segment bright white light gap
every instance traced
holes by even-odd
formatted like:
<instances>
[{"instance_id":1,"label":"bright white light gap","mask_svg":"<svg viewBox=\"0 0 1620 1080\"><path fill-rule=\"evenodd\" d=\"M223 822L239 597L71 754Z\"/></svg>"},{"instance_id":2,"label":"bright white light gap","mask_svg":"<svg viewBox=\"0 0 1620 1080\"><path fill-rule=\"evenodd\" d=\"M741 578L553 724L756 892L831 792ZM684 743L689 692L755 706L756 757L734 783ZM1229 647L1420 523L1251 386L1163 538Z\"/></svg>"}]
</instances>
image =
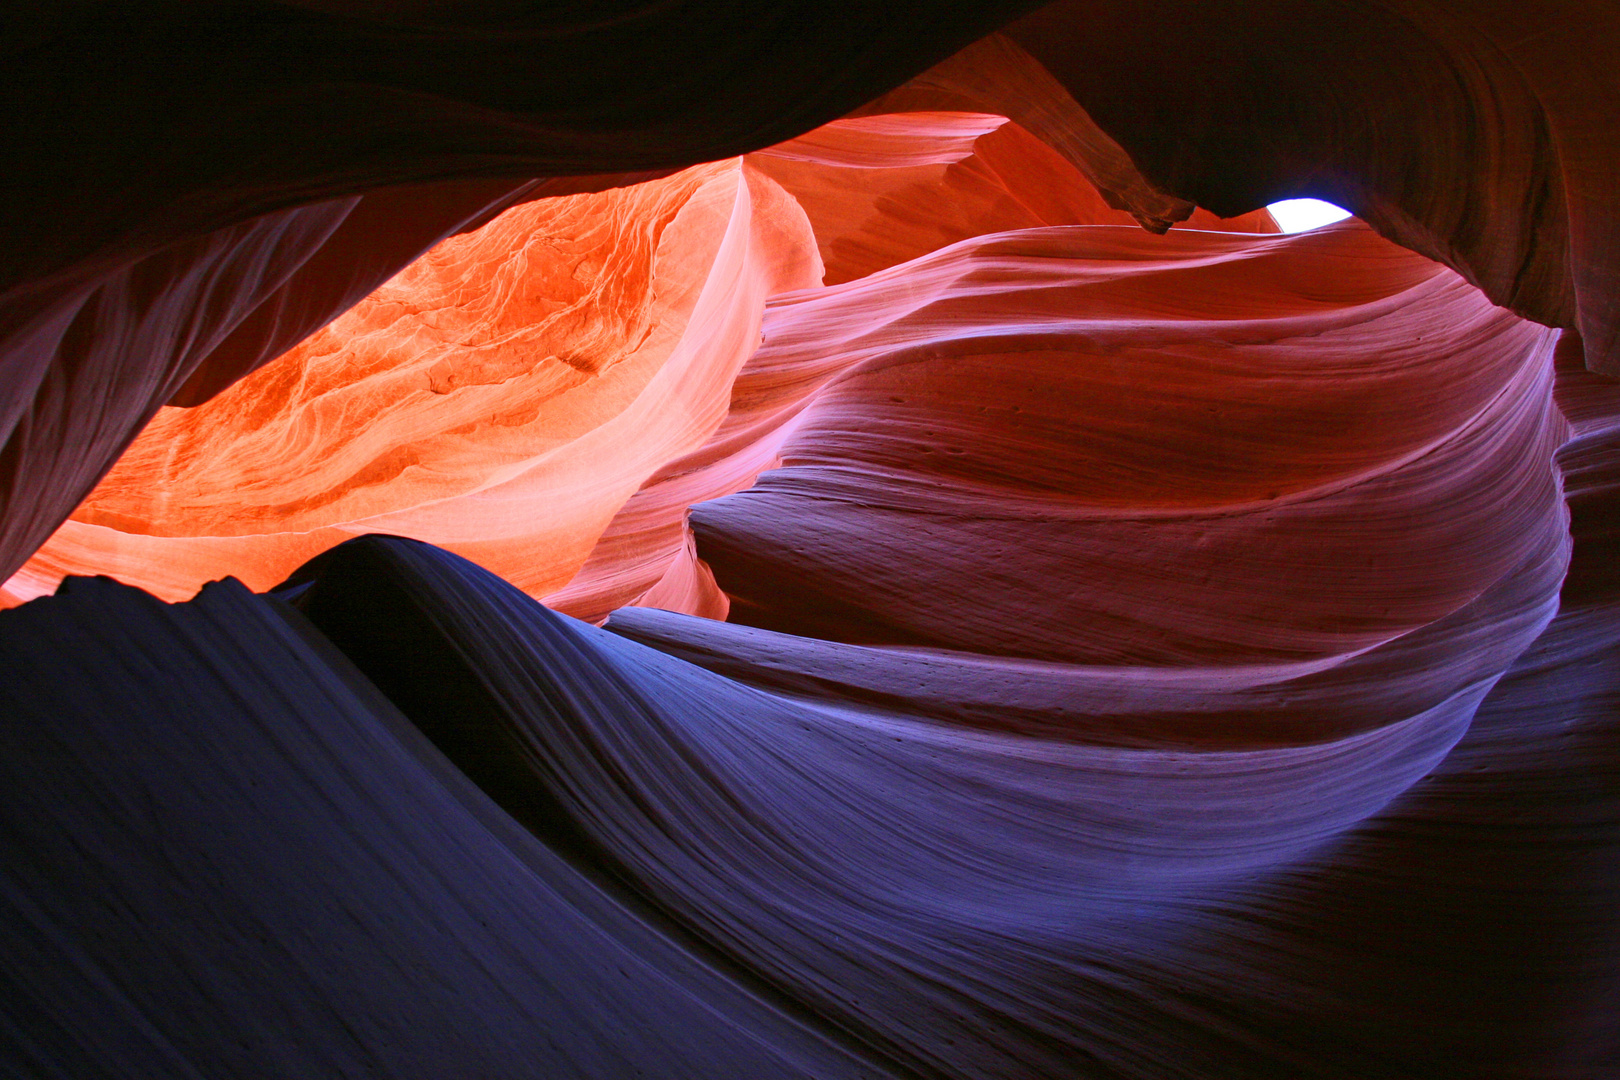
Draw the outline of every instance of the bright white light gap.
<instances>
[{"instance_id":1,"label":"bright white light gap","mask_svg":"<svg viewBox=\"0 0 1620 1080\"><path fill-rule=\"evenodd\" d=\"M1349 217L1350 212L1333 204L1315 199L1303 198L1286 200L1271 204L1267 208L1276 220L1284 233L1294 233L1306 231Z\"/></svg>"}]
</instances>

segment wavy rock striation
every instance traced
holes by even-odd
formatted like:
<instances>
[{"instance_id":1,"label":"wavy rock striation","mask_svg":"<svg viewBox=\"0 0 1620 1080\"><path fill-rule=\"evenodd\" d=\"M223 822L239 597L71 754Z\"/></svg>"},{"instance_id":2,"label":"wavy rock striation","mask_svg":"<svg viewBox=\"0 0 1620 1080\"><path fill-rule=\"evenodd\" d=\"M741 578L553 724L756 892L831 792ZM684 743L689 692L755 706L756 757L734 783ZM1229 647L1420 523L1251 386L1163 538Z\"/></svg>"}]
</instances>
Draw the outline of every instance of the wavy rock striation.
<instances>
[{"instance_id":1,"label":"wavy rock striation","mask_svg":"<svg viewBox=\"0 0 1620 1080\"><path fill-rule=\"evenodd\" d=\"M815 283L822 274L802 211L773 182L734 159L632 187L527 202L477 230L445 241L321 331L202 406L162 411L67 523L8 586L15 597L48 589L65 574L94 568L174 600L227 573L265 589L314 554L359 532L404 532L472 555L540 595L570 580L610 518L655 468L704 441L721 419L735 373L755 345L766 295Z\"/></svg>"},{"instance_id":2,"label":"wavy rock striation","mask_svg":"<svg viewBox=\"0 0 1620 1080\"><path fill-rule=\"evenodd\" d=\"M0 632L0 1071L29 1076L1047 1077L1584 1080L1620 1073L1620 797L1619 388L1601 373L1613 355L1615 13L1575 4L1262 3L1239 18L1204 4L1055 3L971 44L1022 6L637 4L583 13L470 1L242 3L207 14L157 1L54 9L14 40L0 102L19 137L0 271L0 546L10 574ZM1289 193L1333 197L1365 220L1286 238L1257 206Z\"/></svg>"}]
</instances>

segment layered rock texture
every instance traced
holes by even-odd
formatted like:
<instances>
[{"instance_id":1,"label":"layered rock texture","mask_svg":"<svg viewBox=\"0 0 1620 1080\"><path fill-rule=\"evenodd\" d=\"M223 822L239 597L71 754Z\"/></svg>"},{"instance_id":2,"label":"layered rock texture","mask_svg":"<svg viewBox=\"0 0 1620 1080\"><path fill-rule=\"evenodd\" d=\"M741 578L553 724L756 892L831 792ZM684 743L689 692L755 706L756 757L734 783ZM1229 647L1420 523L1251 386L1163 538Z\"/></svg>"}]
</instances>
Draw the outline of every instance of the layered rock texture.
<instances>
[{"instance_id":1,"label":"layered rock texture","mask_svg":"<svg viewBox=\"0 0 1620 1080\"><path fill-rule=\"evenodd\" d=\"M1617 15L1572 4L1263 4L1242 16L1208 5L656 4L541 11L513 3L69 5L11 39L17 188L0 265L0 378L4 383L0 620L0 1064L19 1076L1262 1078L1575 1079L1620 1075L1620 581L1613 569L1620 415L1615 348ZM1358 219L1285 237L1261 206L1294 194L1334 198Z\"/></svg>"},{"instance_id":2,"label":"layered rock texture","mask_svg":"<svg viewBox=\"0 0 1620 1080\"><path fill-rule=\"evenodd\" d=\"M203 582L234 574L254 588L269 588L314 554L359 533L400 532L454 548L538 595L570 580L619 506L666 460L699 446L723 417L734 377L757 343L766 296L818 283L822 271L805 214L777 184L734 159L628 188L526 202L473 232L447 240L294 349L198 407L164 409L11 587L14 594L92 567L171 599L189 598Z\"/></svg>"}]
</instances>

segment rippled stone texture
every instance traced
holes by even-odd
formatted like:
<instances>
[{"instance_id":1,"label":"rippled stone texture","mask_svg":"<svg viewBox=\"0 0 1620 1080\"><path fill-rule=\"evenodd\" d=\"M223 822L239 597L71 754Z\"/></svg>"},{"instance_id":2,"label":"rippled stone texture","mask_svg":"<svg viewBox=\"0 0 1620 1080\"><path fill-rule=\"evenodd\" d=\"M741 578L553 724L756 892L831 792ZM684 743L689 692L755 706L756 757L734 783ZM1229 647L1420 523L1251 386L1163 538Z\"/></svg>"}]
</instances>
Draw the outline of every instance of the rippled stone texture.
<instances>
[{"instance_id":1,"label":"rippled stone texture","mask_svg":"<svg viewBox=\"0 0 1620 1080\"><path fill-rule=\"evenodd\" d=\"M808 213L828 284L843 282L987 232L1057 224L1136 224L1131 215L1110 208L1084 171L1007 118L979 113L939 112L871 113L881 102L864 109L869 115L836 121L802 137L747 157L748 162L782 183ZM793 368L780 363L775 349L758 351L734 384L728 416L706 447L668 463L624 506L575 580L545 599L560 610L599 622L614 607L634 603L723 619L731 603L696 553L686 520L688 506L748 487L762 470L775 466L782 426L827 379L849 365L846 358L829 349ZM884 98L894 104L965 99L960 93L944 99L937 85L948 76L1006 80L1008 56L1021 66L1011 69L1029 80L1032 60L998 36ZM1197 210L1187 226L1274 233L1276 226L1265 212L1226 222ZM1085 115L1056 87L1048 87L1061 117L1079 124Z\"/></svg>"},{"instance_id":2,"label":"rippled stone texture","mask_svg":"<svg viewBox=\"0 0 1620 1080\"><path fill-rule=\"evenodd\" d=\"M1565 434L1548 396L1554 332L1512 317L1448 271L1350 226L1278 240L1193 232L1156 239L1135 228L1032 229L979 238L840 288L779 298L766 321L766 342L750 366L823 382L775 449L783 465L747 492L694 511L701 549L734 599L732 620L839 641L940 646L1044 659L1168 665L1208 657L1227 664L1357 652L1456 610L1538 550L1550 551L1565 528L1550 456Z\"/></svg>"},{"instance_id":3,"label":"rippled stone texture","mask_svg":"<svg viewBox=\"0 0 1620 1080\"><path fill-rule=\"evenodd\" d=\"M990 233L1052 225L1097 224L1136 225L1131 214L1111 208L1082 170L1006 116L969 113L907 112L869 115L834 122L800 138L750 155L749 161L781 183L804 206L811 219L826 268L826 284L841 284L962 240ZM1206 212L1193 211L1185 227L1240 231L1276 232L1276 226L1265 212L1225 222Z\"/></svg>"},{"instance_id":4,"label":"rippled stone texture","mask_svg":"<svg viewBox=\"0 0 1620 1080\"><path fill-rule=\"evenodd\" d=\"M702 443L722 418L734 375L755 345L766 295L816 283L822 273L802 210L775 183L734 159L635 187L527 202L475 231L445 241L320 332L200 407L163 410L69 521L8 587L13 597L53 586L65 572L104 571L168 599L188 597L204 582L232 574L258 589L273 585L308 557L358 532L400 532L462 550L538 596L569 581L623 501L663 462Z\"/></svg>"},{"instance_id":5,"label":"rippled stone texture","mask_svg":"<svg viewBox=\"0 0 1620 1080\"><path fill-rule=\"evenodd\" d=\"M12 568L34 551L163 401L176 403L20 580L14 599L66 569L110 569L175 597L224 568L271 593L226 581L174 605L103 577L0 613L0 1064L25 1076L859 1076L1588 1080L1620 1071L1617 501L1620 389L1596 370L1613 364L1615 12L1568 3L1206 6L1059 2L951 55L1021 7L634 4L587 15L478 2L306 0L202 12L154 3L53 8L17 42L1 100L20 135L0 268L0 377L8 387L1 546ZM1367 221L1281 238L1262 213L1219 223L1286 193L1333 197ZM426 247L460 232L369 300L355 302Z\"/></svg>"}]
</instances>

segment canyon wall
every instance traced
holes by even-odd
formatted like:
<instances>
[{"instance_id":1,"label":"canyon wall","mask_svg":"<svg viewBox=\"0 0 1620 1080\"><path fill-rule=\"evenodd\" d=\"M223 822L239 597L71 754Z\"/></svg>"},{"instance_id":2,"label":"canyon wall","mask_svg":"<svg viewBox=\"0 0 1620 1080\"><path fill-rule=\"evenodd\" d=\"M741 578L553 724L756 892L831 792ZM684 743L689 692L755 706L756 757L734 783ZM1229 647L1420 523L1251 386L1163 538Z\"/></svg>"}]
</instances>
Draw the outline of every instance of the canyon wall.
<instances>
[{"instance_id":1,"label":"canyon wall","mask_svg":"<svg viewBox=\"0 0 1620 1080\"><path fill-rule=\"evenodd\" d=\"M1365 1077L1587 1078L1620 1072L1620 785L1615 352L1617 14L1582 4L1120 4L623 5L539 12L507 2L324 0L202 11L156 2L67 5L12 33L6 107L19 141L0 274L0 541L7 579L0 594L1 1063L20 1076ZM1358 218L1283 236L1263 204L1295 194L1333 198Z\"/></svg>"}]
</instances>

